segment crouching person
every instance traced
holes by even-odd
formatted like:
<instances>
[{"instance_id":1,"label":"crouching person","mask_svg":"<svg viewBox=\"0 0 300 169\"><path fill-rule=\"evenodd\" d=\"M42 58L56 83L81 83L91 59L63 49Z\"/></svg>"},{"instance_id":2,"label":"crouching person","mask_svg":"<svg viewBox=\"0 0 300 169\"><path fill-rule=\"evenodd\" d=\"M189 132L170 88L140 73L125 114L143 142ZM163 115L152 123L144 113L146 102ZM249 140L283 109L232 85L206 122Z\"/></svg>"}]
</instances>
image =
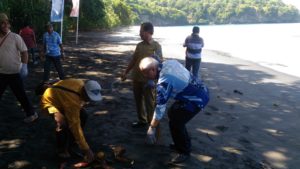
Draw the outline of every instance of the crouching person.
<instances>
[{"instance_id":1,"label":"crouching person","mask_svg":"<svg viewBox=\"0 0 300 169\"><path fill-rule=\"evenodd\" d=\"M61 80L53 84L54 85L46 84L42 85L37 93L43 93L41 100L41 105L42 109L52 115L56 123L56 133L58 153L59 157L64 158L70 157L69 151L72 145L77 144L84 154L86 162L92 162L94 159L94 154L86 141L82 128L84 124L87 117L83 108L82 108L85 102L97 102L103 100L100 92L101 88L98 82L91 80L85 81L77 79L67 79L65 80Z\"/></svg>"},{"instance_id":2,"label":"crouching person","mask_svg":"<svg viewBox=\"0 0 300 169\"><path fill-rule=\"evenodd\" d=\"M168 111L170 133L172 137L174 144L170 145L170 148L175 149L178 153L169 163L181 163L189 158L191 149L191 140L185 126L193 117L205 107L209 100L209 92L206 86L200 82L200 80L195 79L185 67L176 60L169 60L165 61L161 64L151 57L146 57L140 61L139 67L143 74L147 79L158 80L156 91L157 93L156 106L150 126L147 132L147 142L151 144L156 144L156 129L166 110L167 102L171 96L175 101Z\"/></svg>"}]
</instances>

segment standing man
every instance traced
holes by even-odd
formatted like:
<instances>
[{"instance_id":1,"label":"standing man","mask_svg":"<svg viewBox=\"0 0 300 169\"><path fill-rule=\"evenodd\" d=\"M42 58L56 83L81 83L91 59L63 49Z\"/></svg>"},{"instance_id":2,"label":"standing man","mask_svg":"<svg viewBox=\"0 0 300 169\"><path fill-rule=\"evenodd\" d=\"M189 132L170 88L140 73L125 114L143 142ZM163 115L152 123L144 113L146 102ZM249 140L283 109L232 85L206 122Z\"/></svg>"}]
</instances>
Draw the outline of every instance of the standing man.
<instances>
[{"instance_id":1,"label":"standing man","mask_svg":"<svg viewBox=\"0 0 300 169\"><path fill-rule=\"evenodd\" d=\"M46 83L38 90L37 94L42 94L41 102L41 106L42 110L52 115L56 123L56 134L58 154L59 157L64 158L70 157L70 151L73 147L76 142L77 144L84 154L86 162L92 162L94 159L94 154L87 143L84 135L82 127L84 126L87 116L83 108L82 108L85 102L98 102L102 100L101 92L101 87L99 83L93 80L84 81L79 79L67 79L65 80L61 80L56 83L52 85Z\"/></svg>"},{"instance_id":2,"label":"standing man","mask_svg":"<svg viewBox=\"0 0 300 169\"><path fill-rule=\"evenodd\" d=\"M201 55L202 49L204 46L204 42L202 38L199 35L200 30L198 26L194 26L193 29L193 33L185 39L185 41L183 45L183 47L186 47L186 69L190 72L192 68L192 73L195 78L198 78L198 74L200 67L201 59Z\"/></svg>"},{"instance_id":3,"label":"standing man","mask_svg":"<svg viewBox=\"0 0 300 169\"><path fill-rule=\"evenodd\" d=\"M53 25L50 23L48 23L46 27L47 27L47 31L43 36L43 40L44 52L46 59L45 58L44 69L44 75L43 80L44 82L49 80L50 71L51 63L53 63L58 73L59 77L61 80L65 78L61 63L61 59L64 59L64 52L61 38L59 34L53 30Z\"/></svg>"},{"instance_id":4,"label":"standing man","mask_svg":"<svg viewBox=\"0 0 300 169\"><path fill-rule=\"evenodd\" d=\"M24 28L21 29L19 33L19 34L23 39L31 55L32 59L34 65L38 64L37 58L36 58L35 54L35 50L37 46L36 43L36 39L35 34L33 30L33 29L30 28L28 23L27 22L24 24Z\"/></svg>"},{"instance_id":5,"label":"standing man","mask_svg":"<svg viewBox=\"0 0 300 169\"><path fill-rule=\"evenodd\" d=\"M165 114L167 103L170 97L174 98L175 101L168 111L170 133L175 144L170 145L172 149L174 149L179 153L169 162L174 163L181 163L189 158L191 149L191 140L186 129L186 124L199 112L206 106L209 100L209 92L206 86L205 86L200 82L193 78L188 70L176 60L168 60L160 64L154 59L150 57L147 57L140 61L139 67L143 74L148 79L158 79L157 88L157 102L152 121L147 132L147 142L151 144L157 143L156 137L157 127L164 114Z\"/></svg>"},{"instance_id":6,"label":"standing man","mask_svg":"<svg viewBox=\"0 0 300 169\"><path fill-rule=\"evenodd\" d=\"M34 109L27 96L24 89L23 80L28 74L27 66L28 58L27 48L24 42L21 37L17 34L10 31L10 24L7 15L3 13L0 13L0 100L7 86L9 86L17 98L26 113L26 117L23 122L29 123L34 121L38 118L38 114L34 110Z\"/></svg>"},{"instance_id":7,"label":"standing man","mask_svg":"<svg viewBox=\"0 0 300 169\"><path fill-rule=\"evenodd\" d=\"M154 28L151 22L146 22L141 24L140 31L140 36L143 42L138 43L134 53L130 62L127 68L121 77L122 81L126 80L126 77L132 68L133 87L133 91L136 104L136 108L138 117L138 121L133 123L132 122L132 127L142 127L147 125L151 121L153 113L155 102L155 92L154 88L149 85L148 80L144 78L138 66L141 60L146 57L152 56L158 59L162 60L162 52L161 45L157 41L153 40L152 36L154 32ZM145 113L143 102L144 102L146 110Z\"/></svg>"}]
</instances>

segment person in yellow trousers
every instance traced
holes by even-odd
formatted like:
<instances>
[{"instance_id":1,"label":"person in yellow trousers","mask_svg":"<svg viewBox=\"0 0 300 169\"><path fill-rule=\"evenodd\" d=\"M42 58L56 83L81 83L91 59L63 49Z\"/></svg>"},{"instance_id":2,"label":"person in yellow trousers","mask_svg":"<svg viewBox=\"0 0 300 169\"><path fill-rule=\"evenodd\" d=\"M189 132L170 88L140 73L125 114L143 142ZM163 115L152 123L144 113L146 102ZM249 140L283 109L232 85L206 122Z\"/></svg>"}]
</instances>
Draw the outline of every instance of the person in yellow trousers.
<instances>
[{"instance_id":1,"label":"person in yellow trousers","mask_svg":"<svg viewBox=\"0 0 300 169\"><path fill-rule=\"evenodd\" d=\"M101 92L101 86L97 81L91 80L86 81L78 79L64 79L66 80L61 80L51 85L45 83L41 85L39 90L38 90L37 94L42 94L41 101L41 108L48 113L53 117L56 123L56 136L57 140L58 156L62 158L70 157L70 151L75 142L77 144L84 154L84 158L86 162L92 162L94 159L94 154L86 141L82 128L86 120L86 115L83 106L86 102L98 102L102 100Z\"/></svg>"}]
</instances>

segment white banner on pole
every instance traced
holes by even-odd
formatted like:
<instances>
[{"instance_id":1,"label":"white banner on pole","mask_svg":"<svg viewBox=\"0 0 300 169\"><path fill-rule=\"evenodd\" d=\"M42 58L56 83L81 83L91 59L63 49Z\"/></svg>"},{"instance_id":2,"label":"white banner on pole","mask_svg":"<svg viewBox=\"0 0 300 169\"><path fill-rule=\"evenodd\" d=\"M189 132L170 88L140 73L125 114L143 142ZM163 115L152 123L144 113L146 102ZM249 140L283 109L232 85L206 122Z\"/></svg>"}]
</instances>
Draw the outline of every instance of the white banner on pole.
<instances>
[{"instance_id":1,"label":"white banner on pole","mask_svg":"<svg viewBox=\"0 0 300 169\"><path fill-rule=\"evenodd\" d=\"M73 6L70 14L70 17L79 17L79 5L80 1L79 3L80 0L72 0L72 2Z\"/></svg>"},{"instance_id":2,"label":"white banner on pole","mask_svg":"<svg viewBox=\"0 0 300 169\"><path fill-rule=\"evenodd\" d=\"M51 16L50 18L51 22L61 22L63 21L64 7L64 0L52 0L52 5Z\"/></svg>"}]
</instances>

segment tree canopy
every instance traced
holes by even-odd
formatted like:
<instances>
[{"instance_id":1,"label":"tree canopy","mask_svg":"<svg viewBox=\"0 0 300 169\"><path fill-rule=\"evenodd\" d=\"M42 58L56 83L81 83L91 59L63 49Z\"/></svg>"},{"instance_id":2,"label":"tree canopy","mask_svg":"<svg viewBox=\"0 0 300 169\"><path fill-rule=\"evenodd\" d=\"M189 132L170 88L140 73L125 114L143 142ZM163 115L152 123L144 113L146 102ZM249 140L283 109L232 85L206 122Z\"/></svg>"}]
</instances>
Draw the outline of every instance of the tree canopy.
<instances>
[{"instance_id":1,"label":"tree canopy","mask_svg":"<svg viewBox=\"0 0 300 169\"><path fill-rule=\"evenodd\" d=\"M81 0L80 11L80 29L82 30L110 28L120 26L138 24L144 21L150 21L157 25L175 25L198 24L231 24L254 23L277 23L300 22L299 11L295 6L285 4L280 0ZM0 0L0 12L4 12L8 14L12 23L14 31L17 31L23 26L24 22L28 22L40 33L44 31L44 26L50 19L51 4L52 0ZM75 28L76 22L74 18L68 17L72 6L72 0L65 0L64 29L71 30Z\"/></svg>"}]
</instances>

